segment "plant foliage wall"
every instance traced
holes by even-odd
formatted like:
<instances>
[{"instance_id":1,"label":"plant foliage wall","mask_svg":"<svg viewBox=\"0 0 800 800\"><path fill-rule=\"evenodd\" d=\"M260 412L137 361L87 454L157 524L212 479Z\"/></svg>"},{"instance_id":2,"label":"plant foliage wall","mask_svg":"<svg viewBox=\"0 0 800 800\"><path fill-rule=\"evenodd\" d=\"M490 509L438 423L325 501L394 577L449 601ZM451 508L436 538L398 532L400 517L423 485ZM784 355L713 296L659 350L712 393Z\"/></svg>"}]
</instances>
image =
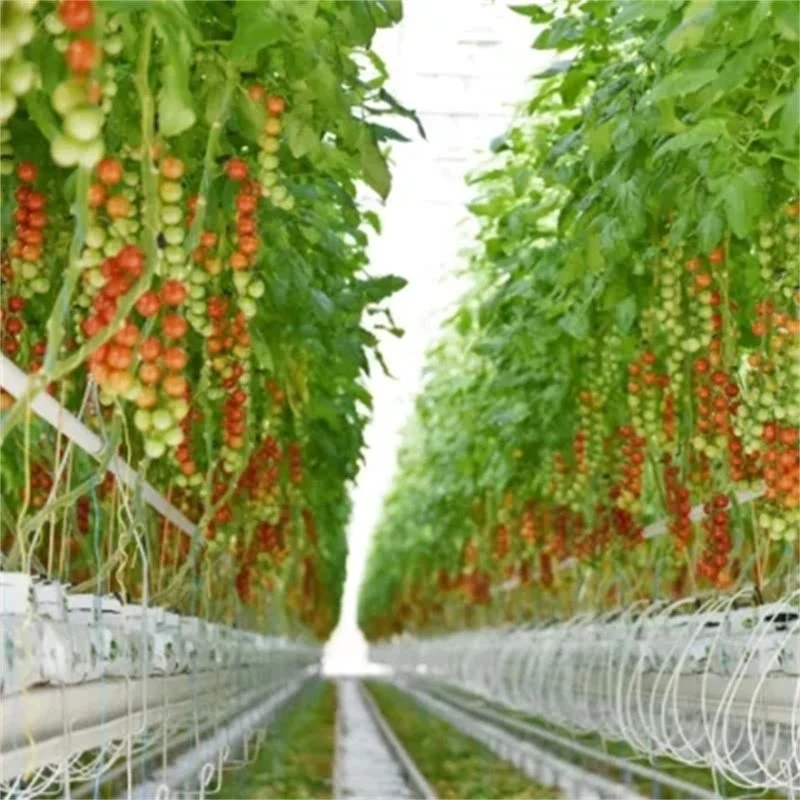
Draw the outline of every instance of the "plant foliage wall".
<instances>
[{"instance_id":1,"label":"plant foliage wall","mask_svg":"<svg viewBox=\"0 0 800 800\"><path fill-rule=\"evenodd\" d=\"M752 584L763 594L779 592L796 567L799 525L800 325L798 321L798 58L799 4L792 2L573 0L546 7L525 4L514 10L541 27L533 46L554 52L552 68L535 77L533 93L508 135L493 142L491 164L472 179L480 194L471 208L482 231L467 266L473 284L430 356L427 380L406 436L395 484L386 504L361 605L362 621L375 637L403 629L461 625L492 616L568 615L580 607L609 607L638 598L667 597ZM666 533L650 538L648 524L665 521Z\"/></svg>"}]
</instances>

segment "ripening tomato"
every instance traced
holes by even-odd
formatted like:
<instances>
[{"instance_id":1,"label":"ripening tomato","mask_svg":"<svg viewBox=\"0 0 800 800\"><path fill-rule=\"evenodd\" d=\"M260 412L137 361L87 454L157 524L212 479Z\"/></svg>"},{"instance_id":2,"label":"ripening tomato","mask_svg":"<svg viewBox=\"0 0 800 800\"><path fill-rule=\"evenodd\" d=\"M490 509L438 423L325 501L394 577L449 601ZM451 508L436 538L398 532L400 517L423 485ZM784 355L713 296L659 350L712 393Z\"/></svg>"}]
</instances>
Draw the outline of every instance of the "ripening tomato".
<instances>
[{"instance_id":1,"label":"ripening tomato","mask_svg":"<svg viewBox=\"0 0 800 800\"><path fill-rule=\"evenodd\" d=\"M101 51L91 39L75 39L70 44L67 50L66 55L67 64L72 71L78 73L87 73L92 71L99 63Z\"/></svg>"},{"instance_id":2,"label":"ripening tomato","mask_svg":"<svg viewBox=\"0 0 800 800\"><path fill-rule=\"evenodd\" d=\"M231 180L237 181L241 181L247 178L248 174L248 168L245 162L238 158L232 158L227 161L225 168L226 173Z\"/></svg>"},{"instance_id":3,"label":"ripening tomato","mask_svg":"<svg viewBox=\"0 0 800 800\"><path fill-rule=\"evenodd\" d=\"M35 164L29 161L23 161L18 164L16 172L18 179L24 182L33 182L37 177L38 172Z\"/></svg>"},{"instance_id":4,"label":"ripening tomato","mask_svg":"<svg viewBox=\"0 0 800 800\"><path fill-rule=\"evenodd\" d=\"M112 186L117 184L122 180L124 172L121 162L117 159L110 157L105 157L99 163L96 169L99 180L104 184L108 186Z\"/></svg>"},{"instance_id":5,"label":"ripening tomato","mask_svg":"<svg viewBox=\"0 0 800 800\"><path fill-rule=\"evenodd\" d=\"M216 245L217 241L217 234L211 231L202 231L200 238L200 243L203 247L208 248L212 248Z\"/></svg>"},{"instance_id":6,"label":"ripening tomato","mask_svg":"<svg viewBox=\"0 0 800 800\"><path fill-rule=\"evenodd\" d=\"M124 370L112 370L109 376L108 384L109 388L113 393L120 394L126 393L132 388L134 381L133 374Z\"/></svg>"},{"instance_id":7,"label":"ripening tomato","mask_svg":"<svg viewBox=\"0 0 800 800\"><path fill-rule=\"evenodd\" d=\"M161 175L169 180L178 180L184 175L184 164L179 158L172 156L166 156L161 160L160 167L160 171Z\"/></svg>"},{"instance_id":8,"label":"ripening tomato","mask_svg":"<svg viewBox=\"0 0 800 800\"><path fill-rule=\"evenodd\" d=\"M256 231L256 221L251 217L245 217L237 221L237 232L239 236L246 236L253 235Z\"/></svg>"},{"instance_id":9,"label":"ripening tomato","mask_svg":"<svg viewBox=\"0 0 800 800\"><path fill-rule=\"evenodd\" d=\"M283 114L285 109L285 101L282 96L272 95L267 98L267 108L270 115L279 116Z\"/></svg>"},{"instance_id":10,"label":"ripening tomato","mask_svg":"<svg viewBox=\"0 0 800 800\"><path fill-rule=\"evenodd\" d=\"M91 27L94 23L94 9L93 0L61 0L58 10L59 19L68 30L77 31Z\"/></svg>"},{"instance_id":11,"label":"ripening tomato","mask_svg":"<svg viewBox=\"0 0 800 800\"><path fill-rule=\"evenodd\" d=\"M139 366L138 375L140 380L147 386L153 386L157 384L161 377L161 370L154 362L144 362Z\"/></svg>"},{"instance_id":12,"label":"ripening tomato","mask_svg":"<svg viewBox=\"0 0 800 800\"><path fill-rule=\"evenodd\" d=\"M184 317L178 314L169 314L162 319L162 330L165 336L170 339L178 339L184 336L187 332L188 328L188 324Z\"/></svg>"},{"instance_id":13,"label":"ripening tomato","mask_svg":"<svg viewBox=\"0 0 800 800\"><path fill-rule=\"evenodd\" d=\"M153 291L146 291L140 296L135 305L136 310L144 317L150 317L154 316L158 313L160 306L160 301L157 294Z\"/></svg>"},{"instance_id":14,"label":"ripening tomato","mask_svg":"<svg viewBox=\"0 0 800 800\"><path fill-rule=\"evenodd\" d=\"M185 351L179 347L170 347L165 350L163 354L163 363L170 371L178 372L184 369L188 362L188 357Z\"/></svg>"},{"instance_id":15,"label":"ripening tomato","mask_svg":"<svg viewBox=\"0 0 800 800\"><path fill-rule=\"evenodd\" d=\"M108 351L108 355L106 360L109 366L116 370L126 370L130 368L133 356L131 349L120 345L112 345Z\"/></svg>"},{"instance_id":16,"label":"ripening tomato","mask_svg":"<svg viewBox=\"0 0 800 800\"><path fill-rule=\"evenodd\" d=\"M124 195L117 195L109 198L106 203L106 210L109 216L113 219L122 218L126 218L129 214L131 210L131 205L129 200Z\"/></svg>"},{"instance_id":17,"label":"ripening tomato","mask_svg":"<svg viewBox=\"0 0 800 800\"><path fill-rule=\"evenodd\" d=\"M720 247L721 248L716 248L709 253L708 257L709 261L713 264L719 264L723 262L725 258L725 254L724 249Z\"/></svg>"},{"instance_id":18,"label":"ripening tomato","mask_svg":"<svg viewBox=\"0 0 800 800\"><path fill-rule=\"evenodd\" d=\"M251 100L259 103L263 103L266 97L266 93L264 87L259 84L252 84L248 89L248 95Z\"/></svg>"},{"instance_id":19,"label":"ripening tomato","mask_svg":"<svg viewBox=\"0 0 800 800\"><path fill-rule=\"evenodd\" d=\"M181 281L174 279L170 279L165 281L161 289L160 295L162 302L166 305L175 307L181 305L186 299L188 295L188 291L186 287Z\"/></svg>"},{"instance_id":20,"label":"ripening tomato","mask_svg":"<svg viewBox=\"0 0 800 800\"><path fill-rule=\"evenodd\" d=\"M97 208L101 207L105 204L107 196L105 188L100 183L93 183L89 186L88 195L88 203L90 208Z\"/></svg>"},{"instance_id":21,"label":"ripening tomato","mask_svg":"<svg viewBox=\"0 0 800 800\"><path fill-rule=\"evenodd\" d=\"M182 397L185 395L188 385L186 378L182 375L170 374L164 377L162 385L163 390L169 397L176 398Z\"/></svg>"},{"instance_id":22,"label":"ripening tomato","mask_svg":"<svg viewBox=\"0 0 800 800\"><path fill-rule=\"evenodd\" d=\"M247 269L249 265L249 257L240 251L234 251L230 257L230 265L233 270L239 271Z\"/></svg>"},{"instance_id":23,"label":"ripening tomato","mask_svg":"<svg viewBox=\"0 0 800 800\"><path fill-rule=\"evenodd\" d=\"M95 316L89 316L81 324L81 329L83 333L87 338L91 338L97 335L102 329L102 325L99 319Z\"/></svg>"},{"instance_id":24,"label":"ripening tomato","mask_svg":"<svg viewBox=\"0 0 800 800\"><path fill-rule=\"evenodd\" d=\"M39 260L41 255L41 249L37 245L29 244L25 244L22 248L20 255L23 260L30 263L33 263Z\"/></svg>"},{"instance_id":25,"label":"ripening tomato","mask_svg":"<svg viewBox=\"0 0 800 800\"><path fill-rule=\"evenodd\" d=\"M109 367L105 363L99 362L92 363L89 370L90 374L97 384L103 385L107 384L110 373Z\"/></svg>"},{"instance_id":26,"label":"ripening tomato","mask_svg":"<svg viewBox=\"0 0 800 800\"><path fill-rule=\"evenodd\" d=\"M155 389L150 386L143 386L137 395L135 401L136 407L143 409L152 409L157 405L158 399L158 395Z\"/></svg>"}]
</instances>

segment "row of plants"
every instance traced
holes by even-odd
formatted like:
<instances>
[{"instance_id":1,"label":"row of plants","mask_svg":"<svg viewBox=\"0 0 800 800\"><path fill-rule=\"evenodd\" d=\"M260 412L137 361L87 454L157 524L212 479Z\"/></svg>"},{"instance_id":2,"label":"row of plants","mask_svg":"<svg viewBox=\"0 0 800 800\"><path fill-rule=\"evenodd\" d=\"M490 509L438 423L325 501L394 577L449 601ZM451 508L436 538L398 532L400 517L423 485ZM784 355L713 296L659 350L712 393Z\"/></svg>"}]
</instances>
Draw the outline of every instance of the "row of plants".
<instances>
[{"instance_id":1,"label":"row of plants","mask_svg":"<svg viewBox=\"0 0 800 800\"><path fill-rule=\"evenodd\" d=\"M373 683L370 689L382 713L420 771L440 798L457 800L489 797L542 799L559 797L558 792L534 783L521 772L500 759L483 745L466 737L450 725L418 707L401 692L388 684Z\"/></svg>"},{"instance_id":2,"label":"row of plants","mask_svg":"<svg viewBox=\"0 0 800 800\"><path fill-rule=\"evenodd\" d=\"M386 502L361 602L361 619L373 637L408 629L454 627L486 618L551 617L630 602L753 585L756 598L779 596L795 571L800 525L800 339L798 263L799 7L794 3L574 0L513 9L539 26L533 47L552 52L551 67L535 76L533 93L509 132L493 142L491 163L471 180L478 195L470 209L481 229L466 267L472 283L429 358L426 380L402 447L395 482Z\"/></svg>"},{"instance_id":3,"label":"row of plants","mask_svg":"<svg viewBox=\"0 0 800 800\"><path fill-rule=\"evenodd\" d=\"M391 185L383 145L401 136L381 122L385 114L413 116L385 91L386 68L370 46L375 30L398 23L403 13L399 0L229 2L168 0L9 0L0 6L0 166L2 173L2 353L34 378L23 397L2 392L2 568L32 570L86 589L140 597L148 586L159 601L181 607L198 601L228 616L247 608L258 614L276 597L290 618L323 636L335 623L344 570L347 484L356 474L371 397L361 384L381 331L397 332L382 303L404 283L394 276L368 277L365 272L368 230L380 230L379 218L356 201L361 182L385 198ZM108 445L99 465L31 413L29 399L42 388L104 438ZM106 470L111 456L121 456L199 527L193 540L147 509L138 490L120 487Z\"/></svg>"}]
</instances>

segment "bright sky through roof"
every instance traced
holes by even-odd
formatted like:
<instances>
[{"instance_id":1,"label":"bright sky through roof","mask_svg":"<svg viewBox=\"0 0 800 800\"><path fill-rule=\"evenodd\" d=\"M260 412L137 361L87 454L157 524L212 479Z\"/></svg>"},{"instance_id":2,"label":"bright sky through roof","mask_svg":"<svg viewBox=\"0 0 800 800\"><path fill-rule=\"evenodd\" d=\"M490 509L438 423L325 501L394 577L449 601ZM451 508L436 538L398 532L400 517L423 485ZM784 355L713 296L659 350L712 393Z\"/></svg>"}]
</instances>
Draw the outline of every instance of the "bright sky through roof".
<instances>
[{"instance_id":1,"label":"bright sky through roof","mask_svg":"<svg viewBox=\"0 0 800 800\"><path fill-rule=\"evenodd\" d=\"M527 78L546 59L531 47L534 31L528 19L510 11L502 0L405 0L405 18L395 29L378 33L373 48L386 62L390 76L388 90L403 104L416 110L427 133L427 142L415 135L411 144L397 144L392 151L393 189L385 207L379 210L383 226L382 235L373 237L370 247L371 270L375 275L394 273L408 279L408 286L389 303L397 325L406 331L402 339L383 339L382 350L395 379L387 378L375 364L368 384L374 398L374 415L366 434L368 452L353 493L354 509L349 528L347 574L339 625L328 646L325 663L333 671L359 672L365 666L368 648L356 625L358 596L370 545L395 468L400 433L413 408L414 399L419 387L426 349L434 342L441 322L463 288L453 275L459 253L469 242L470 227L466 207L470 194L464 176L487 158L489 142L507 129L515 105L525 99ZM402 128L410 136L414 126Z\"/></svg>"}]
</instances>

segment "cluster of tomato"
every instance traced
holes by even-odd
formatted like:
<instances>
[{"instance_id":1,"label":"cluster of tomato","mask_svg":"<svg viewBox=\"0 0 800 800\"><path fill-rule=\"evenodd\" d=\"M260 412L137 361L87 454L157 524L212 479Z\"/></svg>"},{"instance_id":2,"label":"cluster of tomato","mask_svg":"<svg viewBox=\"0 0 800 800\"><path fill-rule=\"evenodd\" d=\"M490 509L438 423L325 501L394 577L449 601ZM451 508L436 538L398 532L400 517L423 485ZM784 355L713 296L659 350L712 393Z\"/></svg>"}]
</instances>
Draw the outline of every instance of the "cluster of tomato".
<instances>
[{"instance_id":1,"label":"cluster of tomato","mask_svg":"<svg viewBox=\"0 0 800 800\"><path fill-rule=\"evenodd\" d=\"M229 176L242 183L235 201L236 212L234 236L234 249L229 258L229 264L233 273L234 285L237 291L239 309L247 319L254 317L257 312L256 301L263 296L265 289L263 281L255 277L250 269L257 256L261 244L258 234L256 215L260 193L260 187L256 182L245 180L247 173L247 165L238 159L230 159L226 168Z\"/></svg>"},{"instance_id":2,"label":"cluster of tomato","mask_svg":"<svg viewBox=\"0 0 800 800\"><path fill-rule=\"evenodd\" d=\"M41 508L46 504L50 492L53 486L53 479L50 471L45 464L38 461L32 461L30 469L30 492L29 499L30 505L34 508ZM21 489L22 500L25 500L26 488Z\"/></svg>"},{"instance_id":3,"label":"cluster of tomato","mask_svg":"<svg viewBox=\"0 0 800 800\"><path fill-rule=\"evenodd\" d=\"M119 23L113 16L108 22L109 34L104 40L103 49L98 45L92 35L95 24L94 0L60 0L57 13L49 15L46 21L48 31L56 36L56 48L64 51L69 76L55 87L51 96L52 105L62 119L62 129L51 141L51 156L57 165L67 168L77 166L93 168L100 162L104 153L102 134L106 113L110 110L112 98L116 95L116 84L113 79L113 68L105 68L107 80L102 82L97 79L104 48L109 55L118 55L122 49L122 40L117 34Z\"/></svg>"},{"instance_id":4,"label":"cluster of tomato","mask_svg":"<svg viewBox=\"0 0 800 800\"><path fill-rule=\"evenodd\" d=\"M0 18L0 64L0 126L5 126L16 110L19 98L28 93L36 83L37 75L34 64L24 58L23 49L33 39L37 24L31 13L39 0L7 0L3 4L3 12ZM10 174L10 170L5 165L9 162L4 159L2 175ZM13 155L7 149L2 155ZM4 136L4 145L11 138ZM3 134L9 133L2 127Z\"/></svg>"},{"instance_id":5,"label":"cluster of tomato","mask_svg":"<svg viewBox=\"0 0 800 800\"><path fill-rule=\"evenodd\" d=\"M248 93L252 101L263 105L267 115L263 130L258 140L259 152L258 156L259 172L258 178L262 196L270 200L274 205L285 210L291 210L294 206L294 200L284 185L280 185L280 176L278 172L280 143L279 138L282 128L281 118L285 109L285 100L277 95L268 95L262 86L255 84L250 87Z\"/></svg>"},{"instance_id":6,"label":"cluster of tomato","mask_svg":"<svg viewBox=\"0 0 800 800\"><path fill-rule=\"evenodd\" d=\"M700 555L697 566L698 573L712 583L724 588L730 583L730 576L726 569L732 547L730 528L729 498L723 494L718 494L711 498L703 507L705 515L702 525L706 533L705 545Z\"/></svg>"},{"instance_id":7,"label":"cluster of tomato","mask_svg":"<svg viewBox=\"0 0 800 800\"><path fill-rule=\"evenodd\" d=\"M772 538L778 539L792 532L790 527L798 521L797 513L800 509L800 431L797 427L770 422L763 426L763 445L761 456L765 486L765 499L769 505L763 512L766 518L762 523L762 527L769 531Z\"/></svg>"}]
</instances>

